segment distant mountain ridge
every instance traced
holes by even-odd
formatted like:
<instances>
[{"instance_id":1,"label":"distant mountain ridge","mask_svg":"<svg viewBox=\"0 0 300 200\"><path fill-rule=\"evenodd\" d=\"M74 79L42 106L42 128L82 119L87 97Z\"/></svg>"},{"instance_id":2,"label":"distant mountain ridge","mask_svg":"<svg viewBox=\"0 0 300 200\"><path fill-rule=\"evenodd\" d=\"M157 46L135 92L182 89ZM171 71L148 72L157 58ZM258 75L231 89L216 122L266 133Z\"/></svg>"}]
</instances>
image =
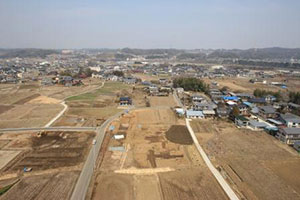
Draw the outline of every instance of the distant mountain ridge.
<instances>
[{"instance_id":1,"label":"distant mountain ridge","mask_svg":"<svg viewBox=\"0 0 300 200\"><path fill-rule=\"evenodd\" d=\"M82 51L93 53L108 52L118 54L119 58L123 54L128 55L145 56L149 58L169 58L175 56L179 59L195 59L195 60L224 58L225 59L256 59L260 60L269 59L300 59L300 48L288 48L273 47L269 48L255 48L243 50L239 49L195 49L191 50L181 49L140 49L134 48L112 49L76 49L75 52ZM0 58L10 58L19 57L23 58L28 57L41 57L43 58L51 54L60 54L62 50L44 49L0 49Z\"/></svg>"}]
</instances>

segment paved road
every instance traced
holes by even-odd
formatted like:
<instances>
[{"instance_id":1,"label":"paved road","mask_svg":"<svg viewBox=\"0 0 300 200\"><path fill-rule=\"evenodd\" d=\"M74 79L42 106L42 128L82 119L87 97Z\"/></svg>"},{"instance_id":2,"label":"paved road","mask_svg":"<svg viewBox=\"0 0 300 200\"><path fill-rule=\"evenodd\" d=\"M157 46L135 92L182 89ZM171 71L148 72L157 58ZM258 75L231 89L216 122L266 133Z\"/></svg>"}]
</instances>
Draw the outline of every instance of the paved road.
<instances>
[{"instance_id":1,"label":"paved road","mask_svg":"<svg viewBox=\"0 0 300 200\"><path fill-rule=\"evenodd\" d=\"M12 128L0 129L0 132L14 132L31 131L96 131L96 127L33 127L29 128Z\"/></svg>"},{"instance_id":2,"label":"paved road","mask_svg":"<svg viewBox=\"0 0 300 200\"><path fill-rule=\"evenodd\" d=\"M78 180L73 191L71 198L71 200L84 200L91 180L94 170L94 168L96 164L96 160L99 154L102 143L105 136L105 132L109 124L123 113L125 112L125 110L121 112L120 112L106 120L101 126L97 128L96 133L97 131L97 134L95 138L96 140L96 144L92 146L84 165Z\"/></svg>"},{"instance_id":3,"label":"paved road","mask_svg":"<svg viewBox=\"0 0 300 200\"><path fill-rule=\"evenodd\" d=\"M225 180L221 174L213 165L207 155L203 149L200 145L196 136L193 130L190 125L189 121L191 120L187 119L186 120L186 125L189 131L195 145L197 149L204 161L207 166L218 182L227 195L231 200L239 200L238 196L235 193L229 185ZM178 104L179 105L186 110L186 109L182 103L179 99L175 91L173 94L173 95Z\"/></svg>"}]
</instances>

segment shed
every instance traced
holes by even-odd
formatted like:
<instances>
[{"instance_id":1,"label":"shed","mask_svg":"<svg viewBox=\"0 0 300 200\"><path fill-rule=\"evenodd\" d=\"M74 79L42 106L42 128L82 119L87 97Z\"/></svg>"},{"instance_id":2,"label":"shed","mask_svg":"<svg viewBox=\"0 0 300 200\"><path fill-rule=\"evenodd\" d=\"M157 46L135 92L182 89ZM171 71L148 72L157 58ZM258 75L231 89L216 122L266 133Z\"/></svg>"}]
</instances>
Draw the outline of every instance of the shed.
<instances>
[{"instance_id":1,"label":"shed","mask_svg":"<svg viewBox=\"0 0 300 200\"><path fill-rule=\"evenodd\" d=\"M204 117L203 112L201 111L187 110L186 113L187 118L198 118L203 119Z\"/></svg>"}]
</instances>

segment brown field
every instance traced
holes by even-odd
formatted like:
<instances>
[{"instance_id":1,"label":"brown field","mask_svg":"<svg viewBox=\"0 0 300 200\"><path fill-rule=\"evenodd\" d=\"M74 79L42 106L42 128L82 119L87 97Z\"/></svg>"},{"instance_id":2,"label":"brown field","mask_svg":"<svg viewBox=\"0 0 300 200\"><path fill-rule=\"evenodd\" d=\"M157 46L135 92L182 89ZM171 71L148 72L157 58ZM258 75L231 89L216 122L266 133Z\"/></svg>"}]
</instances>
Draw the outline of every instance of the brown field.
<instances>
[{"instance_id":1,"label":"brown field","mask_svg":"<svg viewBox=\"0 0 300 200\"><path fill-rule=\"evenodd\" d=\"M72 190L74 186L79 175L79 171L70 171L72 172L53 173L45 175L40 175L25 177L19 182L15 185L7 192L0 198L1 199L11 200L22 199L30 200L35 199L60 199L62 200L70 198Z\"/></svg>"},{"instance_id":2,"label":"brown field","mask_svg":"<svg viewBox=\"0 0 300 200\"><path fill-rule=\"evenodd\" d=\"M162 106L175 107L177 105L174 99L173 95L170 94L168 97L164 97L152 96L149 97L150 101L151 108L152 107Z\"/></svg>"},{"instance_id":3,"label":"brown field","mask_svg":"<svg viewBox=\"0 0 300 200\"><path fill-rule=\"evenodd\" d=\"M70 198L71 193L87 155L95 133L93 132L44 132L41 137L38 137L36 132L3 133L0 137L1 150L0 151L0 186L4 187L20 179L8 192L6 192L0 199L24 199L66 199ZM32 168L32 172L23 172L24 167Z\"/></svg>"},{"instance_id":4,"label":"brown field","mask_svg":"<svg viewBox=\"0 0 300 200\"><path fill-rule=\"evenodd\" d=\"M192 126L197 135L199 141L215 165L227 179L227 180L242 198L249 199L300 199L300 174L298 173L300 164L300 156L290 147L281 143L273 137L264 132L255 132L244 129L238 129L231 123L220 120L193 120Z\"/></svg>"},{"instance_id":5,"label":"brown field","mask_svg":"<svg viewBox=\"0 0 300 200\"><path fill-rule=\"evenodd\" d=\"M211 81L217 81L215 82L219 83L219 88L221 88L225 86L229 88L230 88L230 90L237 92L248 92L252 93L256 88L272 91L282 91L282 92L286 91L286 90L279 88L281 87L274 86L267 84L256 83L254 84L249 82L250 78L222 78L218 79L213 79L215 80L208 79L204 79L206 83L211 83ZM269 81L272 82L276 80L268 80L267 78L268 83Z\"/></svg>"},{"instance_id":6,"label":"brown field","mask_svg":"<svg viewBox=\"0 0 300 200\"><path fill-rule=\"evenodd\" d=\"M24 151L22 157L6 165L2 171L12 173L23 169L23 167L32 167L34 171L50 169L61 167L75 166L83 162L89 147L90 146L85 144L90 144L93 137L94 137L94 133L61 132L46 132L42 137L38 137L34 134L29 133L29 137L23 134L18 135L19 138L14 138L12 134L12 136L3 136L6 140L11 139L12 141L5 147L9 149L14 148L24 148L28 150Z\"/></svg>"},{"instance_id":7,"label":"brown field","mask_svg":"<svg viewBox=\"0 0 300 200\"><path fill-rule=\"evenodd\" d=\"M93 191L91 195L92 199L97 199L101 198L106 199L175 199L228 199L202 160L195 147L190 141L190 136L185 127L183 119L177 119L172 110L167 108L154 108L140 109L132 111L113 123L116 129L112 132L109 132L105 143L106 149L102 149L103 158L96 177ZM112 134L125 134L125 139L117 141L111 138ZM125 151L111 151L106 148L121 146L125 147Z\"/></svg>"},{"instance_id":8,"label":"brown field","mask_svg":"<svg viewBox=\"0 0 300 200\"><path fill-rule=\"evenodd\" d=\"M5 113L0 114L0 128L11 128L32 127L40 127L45 125L46 124L63 109L62 105L58 104L25 104L23 105L16 105L8 111L4 112Z\"/></svg>"}]
</instances>

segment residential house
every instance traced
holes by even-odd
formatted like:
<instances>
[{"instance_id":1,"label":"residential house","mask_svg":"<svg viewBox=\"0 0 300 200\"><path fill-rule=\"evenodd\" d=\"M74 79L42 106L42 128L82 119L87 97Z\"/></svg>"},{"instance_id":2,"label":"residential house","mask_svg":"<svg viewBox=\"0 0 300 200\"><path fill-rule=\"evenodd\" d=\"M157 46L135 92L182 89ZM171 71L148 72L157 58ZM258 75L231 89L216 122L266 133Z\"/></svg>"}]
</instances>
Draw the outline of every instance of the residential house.
<instances>
[{"instance_id":1,"label":"residential house","mask_svg":"<svg viewBox=\"0 0 300 200\"><path fill-rule=\"evenodd\" d=\"M202 111L205 117L207 118L214 117L216 113L215 112L213 109L206 109L208 110L204 110Z\"/></svg>"},{"instance_id":2,"label":"residential house","mask_svg":"<svg viewBox=\"0 0 300 200\"><path fill-rule=\"evenodd\" d=\"M300 111L300 105L290 102L289 104L288 102L288 106L289 110L294 111Z\"/></svg>"},{"instance_id":3,"label":"residential house","mask_svg":"<svg viewBox=\"0 0 300 200\"><path fill-rule=\"evenodd\" d=\"M127 84L136 84L137 83L137 79L132 77L125 77L127 78L123 78L123 82Z\"/></svg>"},{"instance_id":4,"label":"residential house","mask_svg":"<svg viewBox=\"0 0 300 200\"><path fill-rule=\"evenodd\" d=\"M300 142L294 142L293 148L298 152L300 153Z\"/></svg>"},{"instance_id":5,"label":"residential house","mask_svg":"<svg viewBox=\"0 0 300 200\"><path fill-rule=\"evenodd\" d=\"M276 109L275 111L274 107L270 106L262 106L258 107L259 109L259 115L265 119L270 118L276 118L277 116Z\"/></svg>"},{"instance_id":6,"label":"residential house","mask_svg":"<svg viewBox=\"0 0 300 200\"><path fill-rule=\"evenodd\" d=\"M191 118L196 118L203 119L204 117L204 115L202 111L187 110L186 113L186 117L190 119Z\"/></svg>"},{"instance_id":7,"label":"residential house","mask_svg":"<svg viewBox=\"0 0 300 200\"><path fill-rule=\"evenodd\" d=\"M206 100L203 96L197 95L192 95L191 99L193 103L201 103L206 102Z\"/></svg>"},{"instance_id":8,"label":"residential house","mask_svg":"<svg viewBox=\"0 0 300 200\"><path fill-rule=\"evenodd\" d=\"M248 102L258 105L266 105L267 104L267 100L266 102L265 98L252 98L248 100L250 101Z\"/></svg>"},{"instance_id":9,"label":"residential house","mask_svg":"<svg viewBox=\"0 0 300 200\"><path fill-rule=\"evenodd\" d=\"M219 107L216 109L216 113L218 117L223 118L227 118L229 114L229 113L228 109L224 106L225 107Z\"/></svg>"},{"instance_id":10,"label":"residential house","mask_svg":"<svg viewBox=\"0 0 300 200\"><path fill-rule=\"evenodd\" d=\"M235 124L240 127L247 127L249 123L249 119L248 119L245 117L241 115L237 116L235 118Z\"/></svg>"},{"instance_id":11,"label":"residential house","mask_svg":"<svg viewBox=\"0 0 300 200\"><path fill-rule=\"evenodd\" d=\"M292 145L297 142L300 142L300 128L291 128L287 127L289 128L280 128L276 136L277 138L283 142L284 142L289 145Z\"/></svg>"},{"instance_id":12,"label":"residential house","mask_svg":"<svg viewBox=\"0 0 300 200\"><path fill-rule=\"evenodd\" d=\"M248 108L248 106L244 104L239 104L238 106L240 113L240 115L244 115L245 116L249 115Z\"/></svg>"},{"instance_id":13,"label":"residential house","mask_svg":"<svg viewBox=\"0 0 300 200\"><path fill-rule=\"evenodd\" d=\"M266 102L270 104L271 104L276 101L276 97L275 97L271 95L268 95L264 97Z\"/></svg>"},{"instance_id":14,"label":"residential house","mask_svg":"<svg viewBox=\"0 0 300 200\"><path fill-rule=\"evenodd\" d=\"M252 94L244 93L235 93L237 94L235 95L243 101L248 101L248 99L253 98L253 95Z\"/></svg>"},{"instance_id":15,"label":"residential house","mask_svg":"<svg viewBox=\"0 0 300 200\"><path fill-rule=\"evenodd\" d=\"M128 106L132 105L132 101L130 97L120 97L120 103L119 101L120 106Z\"/></svg>"},{"instance_id":16,"label":"residential house","mask_svg":"<svg viewBox=\"0 0 300 200\"><path fill-rule=\"evenodd\" d=\"M265 84L268 82L266 80L257 78L255 79L251 79L250 82L253 83L260 83Z\"/></svg>"},{"instance_id":17,"label":"residential house","mask_svg":"<svg viewBox=\"0 0 300 200\"><path fill-rule=\"evenodd\" d=\"M263 130L269 125L263 122L261 122L254 120L250 120L248 124L248 126L254 130Z\"/></svg>"},{"instance_id":18,"label":"residential house","mask_svg":"<svg viewBox=\"0 0 300 200\"><path fill-rule=\"evenodd\" d=\"M280 120L288 127L300 127L300 117L291 113L287 113L285 114L280 114Z\"/></svg>"}]
</instances>

